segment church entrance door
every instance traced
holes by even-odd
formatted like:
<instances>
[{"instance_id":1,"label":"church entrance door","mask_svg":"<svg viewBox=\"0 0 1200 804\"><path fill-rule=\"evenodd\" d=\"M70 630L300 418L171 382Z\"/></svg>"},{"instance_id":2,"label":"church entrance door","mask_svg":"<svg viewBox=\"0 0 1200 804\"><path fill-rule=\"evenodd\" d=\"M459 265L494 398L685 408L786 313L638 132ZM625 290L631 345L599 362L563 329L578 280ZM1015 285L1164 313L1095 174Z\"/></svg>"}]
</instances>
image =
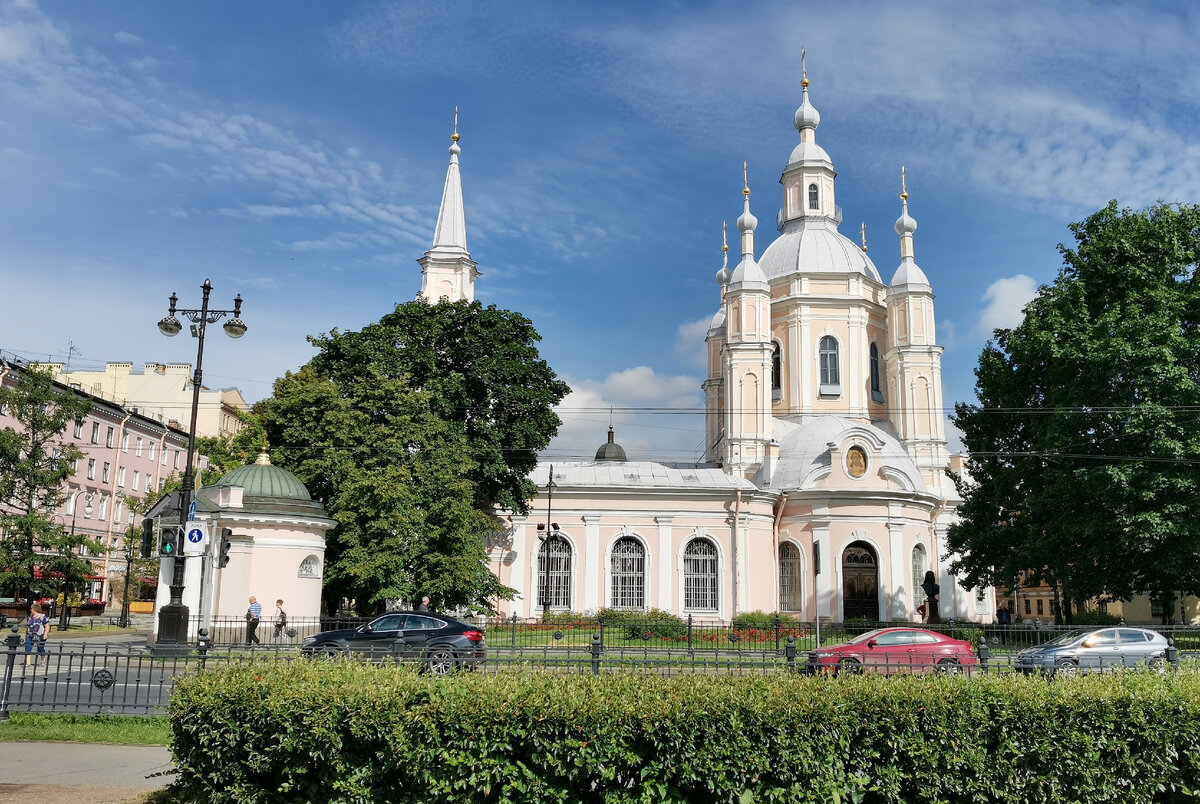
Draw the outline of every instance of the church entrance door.
<instances>
[{"instance_id":1,"label":"church entrance door","mask_svg":"<svg viewBox=\"0 0 1200 804\"><path fill-rule=\"evenodd\" d=\"M843 554L842 565L843 589L843 616L845 620L864 618L874 621L879 621L878 594L878 571L876 555L870 545L860 541L849 545Z\"/></svg>"}]
</instances>

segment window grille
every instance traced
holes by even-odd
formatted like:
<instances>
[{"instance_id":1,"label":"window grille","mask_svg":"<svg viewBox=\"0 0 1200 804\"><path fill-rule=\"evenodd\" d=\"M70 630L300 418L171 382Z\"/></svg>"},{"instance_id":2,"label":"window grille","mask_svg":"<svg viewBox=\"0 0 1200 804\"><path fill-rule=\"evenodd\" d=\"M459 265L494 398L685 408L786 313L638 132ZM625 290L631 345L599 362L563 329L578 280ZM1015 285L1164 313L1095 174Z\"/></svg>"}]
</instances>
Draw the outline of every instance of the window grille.
<instances>
[{"instance_id":1,"label":"window grille","mask_svg":"<svg viewBox=\"0 0 1200 804\"><path fill-rule=\"evenodd\" d=\"M544 541L539 550L537 573L537 602L539 609L544 608L548 600L550 609L569 610L571 603L571 549L566 540L558 536L552 536ZM547 594L547 579L549 583L549 593Z\"/></svg>"},{"instance_id":2,"label":"window grille","mask_svg":"<svg viewBox=\"0 0 1200 804\"><path fill-rule=\"evenodd\" d=\"M912 581L912 599L916 602L914 606L918 606L925 602L926 597L922 587L926 570L926 552L923 545L919 544L913 548L911 559Z\"/></svg>"},{"instance_id":3,"label":"window grille","mask_svg":"<svg viewBox=\"0 0 1200 804\"><path fill-rule=\"evenodd\" d=\"M781 544L779 553L780 575L780 611L803 611L803 598L802 581L803 575L801 554L798 548L792 543L786 542Z\"/></svg>"},{"instance_id":4,"label":"window grille","mask_svg":"<svg viewBox=\"0 0 1200 804\"><path fill-rule=\"evenodd\" d=\"M684 550L684 608L716 611L718 607L718 586L719 582L717 549L713 543L705 539L693 539Z\"/></svg>"},{"instance_id":5,"label":"window grille","mask_svg":"<svg viewBox=\"0 0 1200 804\"><path fill-rule=\"evenodd\" d=\"M320 578L320 566L318 557L314 555L310 555L300 563L298 571L298 577L305 578Z\"/></svg>"},{"instance_id":6,"label":"window grille","mask_svg":"<svg viewBox=\"0 0 1200 804\"><path fill-rule=\"evenodd\" d=\"M645 550L639 541L630 537L623 537L617 541L613 548L611 556L611 607L618 609L645 609Z\"/></svg>"}]
</instances>

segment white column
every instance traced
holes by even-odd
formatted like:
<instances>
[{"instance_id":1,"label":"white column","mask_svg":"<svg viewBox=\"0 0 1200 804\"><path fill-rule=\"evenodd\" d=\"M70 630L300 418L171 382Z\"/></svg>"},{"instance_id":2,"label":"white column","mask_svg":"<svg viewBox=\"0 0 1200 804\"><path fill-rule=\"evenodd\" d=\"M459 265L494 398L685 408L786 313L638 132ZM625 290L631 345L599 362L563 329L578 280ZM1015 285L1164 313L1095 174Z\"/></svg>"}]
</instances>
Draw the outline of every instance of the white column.
<instances>
[{"instance_id":1,"label":"white column","mask_svg":"<svg viewBox=\"0 0 1200 804\"><path fill-rule=\"evenodd\" d=\"M910 607L907 602L913 599L912 590L902 591L902 587L906 588L904 566L912 562L905 562L903 555L903 525L895 521L900 513L897 506L889 506L889 518L888 527L890 544L889 548L890 554L891 612L890 620L907 620Z\"/></svg>"},{"instance_id":2,"label":"white column","mask_svg":"<svg viewBox=\"0 0 1200 804\"><path fill-rule=\"evenodd\" d=\"M510 569L510 581L515 587L519 596L518 600L514 601L514 612L523 617L531 617L531 610L534 605L531 601L536 595L536 586L531 590L528 585L528 577L526 573L526 549L525 522L524 518L514 517L512 533L513 537L512 549L514 556Z\"/></svg>"},{"instance_id":3,"label":"white column","mask_svg":"<svg viewBox=\"0 0 1200 804\"><path fill-rule=\"evenodd\" d=\"M835 570L831 556L833 554L828 524L813 524L813 540L818 545L817 552L820 557L820 574L816 579L816 611L818 616L825 617L831 617L831 590L836 579Z\"/></svg>"},{"instance_id":4,"label":"white column","mask_svg":"<svg viewBox=\"0 0 1200 804\"><path fill-rule=\"evenodd\" d=\"M664 611L670 611L675 610L672 604L673 590L674 585L672 581L676 561L672 549L672 527L673 517L657 517L655 520L658 526L658 540L657 551L658 555L657 608Z\"/></svg>"},{"instance_id":5,"label":"white column","mask_svg":"<svg viewBox=\"0 0 1200 804\"><path fill-rule=\"evenodd\" d=\"M604 569L600 565L600 553L599 516L587 515L582 517L584 524L584 559L582 563L583 589L583 611L595 611L602 607L599 582Z\"/></svg>"}]
</instances>

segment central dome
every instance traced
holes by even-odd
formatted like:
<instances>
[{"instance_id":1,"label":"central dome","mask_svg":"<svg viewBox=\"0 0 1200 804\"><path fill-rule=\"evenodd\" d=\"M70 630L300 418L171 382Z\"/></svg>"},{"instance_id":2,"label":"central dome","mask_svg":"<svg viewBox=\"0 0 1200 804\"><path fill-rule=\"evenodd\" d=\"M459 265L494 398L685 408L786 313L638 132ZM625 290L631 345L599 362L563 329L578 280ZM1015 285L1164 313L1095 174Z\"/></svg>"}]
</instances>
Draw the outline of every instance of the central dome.
<instances>
[{"instance_id":1,"label":"central dome","mask_svg":"<svg viewBox=\"0 0 1200 804\"><path fill-rule=\"evenodd\" d=\"M311 501L310 494L300 479L289 471L271 464L264 459L265 452L256 462L239 467L222 476L214 485L242 487L244 496L288 500Z\"/></svg>"},{"instance_id":2,"label":"central dome","mask_svg":"<svg viewBox=\"0 0 1200 804\"><path fill-rule=\"evenodd\" d=\"M765 250L758 264L770 281L796 273L858 273L880 283L881 278L874 264L858 246L837 231L836 225L830 220L823 218L800 218L786 223L783 233Z\"/></svg>"}]
</instances>

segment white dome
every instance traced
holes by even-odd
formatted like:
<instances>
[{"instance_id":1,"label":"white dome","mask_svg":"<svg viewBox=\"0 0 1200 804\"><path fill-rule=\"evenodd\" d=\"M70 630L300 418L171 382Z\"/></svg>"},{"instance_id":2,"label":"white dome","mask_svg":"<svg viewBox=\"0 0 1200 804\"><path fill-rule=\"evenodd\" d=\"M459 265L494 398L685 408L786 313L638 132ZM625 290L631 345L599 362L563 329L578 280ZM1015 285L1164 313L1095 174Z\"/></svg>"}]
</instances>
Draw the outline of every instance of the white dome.
<instances>
[{"instance_id":1,"label":"white dome","mask_svg":"<svg viewBox=\"0 0 1200 804\"><path fill-rule=\"evenodd\" d=\"M783 233L766 249L759 261L759 266L769 280L796 273L858 273L878 282L882 281L875 266L860 247L838 232L835 223L824 218L800 218L788 222Z\"/></svg>"},{"instance_id":2,"label":"white dome","mask_svg":"<svg viewBox=\"0 0 1200 804\"><path fill-rule=\"evenodd\" d=\"M931 286L927 277L919 266L911 259L903 259L890 283L890 287L898 289L903 288L931 292Z\"/></svg>"},{"instance_id":3,"label":"white dome","mask_svg":"<svg viewBox=\"0 0 1200 804\"><path fill-rule=\"evenodd\" d=\"M800 142L793 150L789 158L788 167L820 165L832 168L832 160L824 149L815 142Z\"/></svg>"},{"instance_id":4,"label":"white dome","mask_svg":"<svg viewBox=\"0 0 1200 804\"><path fill-rule=\"evenodd\" d=\"M709 330L709 336L716 334L722 334L725 327L726 317L723 307L716 312L711 320ZM714 333L714 330L721 332L719 333Z\"/></svg>"},{"instance_id":5,"label":"white dome","mask_svg":"<svg viewBox=\"0 0 1200 804\"><path fill-rule=\"evenodd\" d=\"M926 492L926 487L920 473L912 459L897 439L883 423L867 424L844 417L831 415L803 416L800 421L773 418L772 427L780 443L778 460L767 489L775 491L789 491L805 488L815 473L819 475L831 467L830 443L841 443L847 436L856 435L865 436L877 446L868 452L879 455L883 463L883 469L917 492Z\"/></svg>"}]
</instances>

